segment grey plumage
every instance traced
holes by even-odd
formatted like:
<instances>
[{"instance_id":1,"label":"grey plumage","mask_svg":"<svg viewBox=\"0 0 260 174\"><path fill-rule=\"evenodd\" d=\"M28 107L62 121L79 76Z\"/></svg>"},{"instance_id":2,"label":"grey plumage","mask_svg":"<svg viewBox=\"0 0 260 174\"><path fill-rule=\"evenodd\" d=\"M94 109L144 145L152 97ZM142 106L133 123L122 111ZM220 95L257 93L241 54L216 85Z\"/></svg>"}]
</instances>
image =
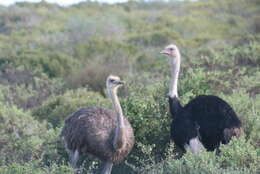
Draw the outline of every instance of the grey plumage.
<instances>
[{"instance_id":1,"label":"grey plumage","mask_svg":"<svg viewBox=\"0 0 260 174\"><path fill-rule=\"evenodd\" d=\"M115 130L117 125L116 114L114 111L98 107L86 107L80 109L74 113L65 121L65 125L63 129L61 134L64 138L67 148L72 151L79 150L79 153L90 153L95 156L104 161L110 161L114 163L118 163L122 161L128 154L131 150L134 144L134 136L132 128L130 124L127 119L124 119L125 124L126 128L125 130L126 136L124 148L117 150L114 149L112 143L114 135Z\"/></svg>"},{"instance_id":2,"label":"grey plumage","mask_svg":"<svg viewBox=\"0 0 260 174\"><path fill-rule=\"evenodd\" d=\"M68 117L62 130L61 135L64 140L65 146L70 156L70 163L72 167L76 167L77 161L81 154L91 154L95 156L106 163L104 168L101 174L110 174L114 163L118 163L124 160L124 159L129 153L132 149L135 141L133 130L130 124L127 119L123 116L122 109L119 102L117 95L116 95L118 87L122 86L123 83L118 76L109 76L107 79L107 86L108 92L114 106L114 110L111 110L98 107L85 107L78 110Z\"/></svg>"}]
</instances>

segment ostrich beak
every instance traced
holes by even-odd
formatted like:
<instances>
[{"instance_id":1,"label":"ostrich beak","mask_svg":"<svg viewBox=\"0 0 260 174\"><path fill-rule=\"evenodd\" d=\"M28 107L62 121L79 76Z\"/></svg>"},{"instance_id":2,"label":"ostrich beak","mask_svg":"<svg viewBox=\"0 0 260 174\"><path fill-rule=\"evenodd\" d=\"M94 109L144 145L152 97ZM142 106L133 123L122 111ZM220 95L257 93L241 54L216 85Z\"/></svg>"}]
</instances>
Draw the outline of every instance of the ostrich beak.
<instances>
[{"instance_id":1,"label":"ostrich beak","mask_svg":"<svg viewBox=\"0 0 260 174\"><path fill-rule=\"evenodd\" d=\"M125 81L118 81L117 84L122 85L126 84L125 83Z\"/></svg>"},{"instance_id":2,"label":"ostrich beak","mask_svg":"<svg viewBox=\"0 0 260 174\"><path fill-rule=\"evenodd\" d=\"M168 55L170 55L170 52L167 50L163 50L159 53L161 54Z\"/></svg>"}]
</instances>

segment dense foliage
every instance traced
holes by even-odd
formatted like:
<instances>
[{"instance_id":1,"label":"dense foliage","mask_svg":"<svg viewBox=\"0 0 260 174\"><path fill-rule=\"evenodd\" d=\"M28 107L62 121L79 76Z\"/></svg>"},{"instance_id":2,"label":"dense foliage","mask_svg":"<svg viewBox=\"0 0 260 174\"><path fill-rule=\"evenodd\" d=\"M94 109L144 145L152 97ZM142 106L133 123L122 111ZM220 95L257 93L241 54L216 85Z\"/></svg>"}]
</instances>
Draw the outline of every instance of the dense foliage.
<instances>
[{"instance_id":1,"label":"dense foliage","mask_svg":"<svg viewBox=\"0 0 260 174\"><path fill-rule=\"evenodd\" d=\"M44 2L36 3L18 3L9 7L0 7L0 151L0 174L43 174L47 173L70 174L74 172L68 165L68 157L64 149L59 136L64 119L80 107L95 105L111 109L110 100L106 98L105 79L109 74L117 74L128 83L119 94L124 113L128 118L134 129L137 143L125 162L113 167L113 174L121 173L128 174L142 173L147 174L193 174L197 173L208 174L230 173L239 174L259 173L260 155L260 17L260 4L258 0L202 0L194 2L182 1L158 2L132 1L125 3L112 5L87 2L68 7L62 7ZM180 47L182 62L179 83L179 93L181 102L185 104L191 99L200 94L213 94L221 97L230 103L242 121L246 136L233 140L229 145L221 146L220 152L204 152L198 155L188 153L183 155L170 141L169 128L171 120L168 111L167 93L169 80L169 71L168 60L158 52L169 43L174 43ZM79 173L98 171L99 161L87 156L81 159L82 164Z\"/></svg>"}]
</instances>

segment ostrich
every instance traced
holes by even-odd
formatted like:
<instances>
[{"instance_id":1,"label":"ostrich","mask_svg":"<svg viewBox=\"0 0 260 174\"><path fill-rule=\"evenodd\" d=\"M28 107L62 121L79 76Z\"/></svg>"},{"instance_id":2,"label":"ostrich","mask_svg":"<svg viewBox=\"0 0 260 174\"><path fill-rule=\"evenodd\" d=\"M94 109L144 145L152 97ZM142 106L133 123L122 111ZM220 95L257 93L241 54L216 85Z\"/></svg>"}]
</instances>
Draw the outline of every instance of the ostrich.
<instances>
[{"instance_id":1,"label":"ostrich","mask_svg":"<svg viewBox=\"0 0 260 174\"><path fill-rule=\"evenodd\" d=\"M178 47L175 45L171 44L159 53L166 55L170 58L171 72L171 79L169 93L169 102L170 112L173 119L171 126L171 136L176 145L184 151L190 151L196 153L205 148L209 151L213 151L214 149L218 149L220 143L227 144L233 136L240 137L243 133L241 126L241 122L232 108L229 104L222 99L216 96L210 95L202 95L198 96L190 101L189 103L184 106L182 106L178 98L177 86L180 67L181 56Z\"/></svg>"},{"instance_id":2,"label":"ostrich","mask_svg":"<svg viewBox=\"0 0 260 174\"><path fill-rule=\"evenodd\" d=\"M118 78L120 77L109 75L106 81L106 85L109 96L111 98L114 110L110 110L98 107L87 107L79 109L66 119L61 135L64 139L65 147L69 154L70 158L70 163L73 168L75 168L80 155L84 153L88 153L93 155L101 160L105 162L104 168L102 170L102 174L110 174L114 163L118 163L122 161L129 153L133 147L135 140L133 130L129 122L123 115L122 109L117 95L117 89L125 83Z\"/></svg>"}]
</instances>

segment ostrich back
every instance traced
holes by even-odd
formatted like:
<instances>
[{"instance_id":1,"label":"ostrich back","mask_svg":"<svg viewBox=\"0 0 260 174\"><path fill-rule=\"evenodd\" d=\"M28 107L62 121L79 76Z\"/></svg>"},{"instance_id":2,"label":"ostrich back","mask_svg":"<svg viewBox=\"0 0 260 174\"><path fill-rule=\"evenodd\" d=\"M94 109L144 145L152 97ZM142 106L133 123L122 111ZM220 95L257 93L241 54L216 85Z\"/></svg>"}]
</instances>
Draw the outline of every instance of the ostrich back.
<instances>
[{"instance_id":1,"label":"ostrich back","mask_svg":"<svg viewBox=\"0 0 260 174\"><path fill-rule=\"evenodd\" d=\"M134 144L134 137L133 130L128 120L124 117L125 128L124 131L125 138L124 144L122 148L115 151L112 144L115 132L117 125L117 119L116 114L114 111L97 107L86 107L78 110L70 116L66 120L61 134L64 138L67 148L72 151L78 150L81 153L89 153L95 156L104 161L110 161L114 163L117 163L123 160L128 154L131 150Z\"/></svg>"},{"instance_id":2,"label":"ostrich back","mask_svg":"<svg viewBox=\"0 0 260 174\"><path fill-rule=\"evenodd\" d=\"M201 137L201 141L208 150L213 150L218 147L220 142L224 143L224 144L228 143L232 136L240 136L243 132L241 128L241 122L232 108L229 104L220 98L216 96L210 95L201 95L192 100L185 106L184 105L184 110L190 113L191 119L193 121L199 126L199 132Z\"/></svg>"}]
</instances>

